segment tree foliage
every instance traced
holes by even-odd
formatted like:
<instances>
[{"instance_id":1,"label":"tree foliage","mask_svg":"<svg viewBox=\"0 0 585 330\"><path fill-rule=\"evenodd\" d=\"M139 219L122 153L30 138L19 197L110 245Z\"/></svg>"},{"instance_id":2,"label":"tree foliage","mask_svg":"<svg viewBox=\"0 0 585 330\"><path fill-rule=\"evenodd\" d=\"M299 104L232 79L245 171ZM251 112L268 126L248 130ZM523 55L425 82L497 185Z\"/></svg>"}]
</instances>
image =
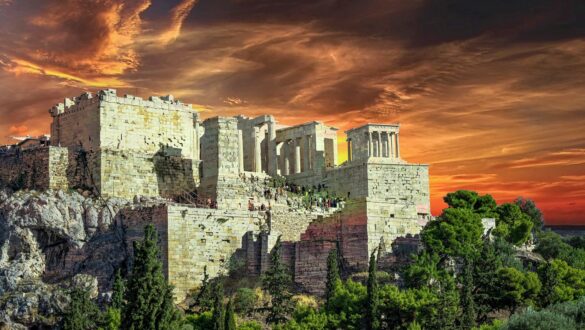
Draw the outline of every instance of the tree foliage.
<instances>
[{"instance_id":1,"label":"tree foliage","mask_svg":"<svg viewBox=\"0 0 585 330\"><path fill-rule=\"evenodd\" d=\"M502 237L512 244L519 246L525 243L530 239L533 226L533 222L531 218L521 210L519 205L511 203L506 203L498 206L496 209L498 216L496 222L496 227L495 234Z\"/></svg>"},{"instance_id":2,"label":"tree foliage","mask_svg":"<svg viewBox=\"0 0 585 330\"><path fill-rule=\"evenodd\" d=\"M377 270L376 249L371 254L369 263L369 267L367 285L366 313L365 317L366 321L366 330L375 330L380 328L379 311L379 292L377 276Z\"/></svg>"},{"instance_id":3,"label":"tree foliage","mask_svg":"<svg viewBox=\"0 0 585 330\"><path fill-rule=\"evenodd\" d=\"M325 294L326 304L328 305L331 298L334 293L335 289L340 283L341 279L339 269L338 260L337 249L332 249L329 253L327 260L327 278Z\"/></svg>"},{"instance_id":4,"label":"tree foliage","mask_svg":"<svg viewBox=\"0 0 585 330\"><path fill-rule=\"evenodd\" d=\"M281 323L285 321L292 310L291 299L292 295L291 291L292 281L291 277L287 268L281 261L281 242L279 236L271 254L271 264L269 269L264 276L263 281L263 288L271 295L271 305L268 317L269 322L276 323Z\"/></svg>"},{"instance_id":5,"label":"tree foliage","mask_svg":"<svg viewBox=\"0 0 585 330\"><path fill-rule=\"evenodd\" d=\"M63 329L68 330L84 330L95 329L100 319L100 311L96 304L91 299L88 290L76 288L71 291L70 296L70 303L63 319Z\"/></svg>"},{"instance_id":6,"label":"tree foliage","mask_svg":"<svg viewBox=\"0 0 585 330\"><path fill-rule=\"evenodd\" d=\"M159 258L160 251L157 244L158 236L153 225L150 224L145 227L144 238L141 242L137 241L134 242L134 263L131 275L128 280L128 286L125 296L126 303L123 310L122 325L122 329L136 330L158 329L156 330L171 329L172 325L178 318L177 311L173 302L172 288L167 282L162 271L162 263Z\"/></svg>"}]
</instances>

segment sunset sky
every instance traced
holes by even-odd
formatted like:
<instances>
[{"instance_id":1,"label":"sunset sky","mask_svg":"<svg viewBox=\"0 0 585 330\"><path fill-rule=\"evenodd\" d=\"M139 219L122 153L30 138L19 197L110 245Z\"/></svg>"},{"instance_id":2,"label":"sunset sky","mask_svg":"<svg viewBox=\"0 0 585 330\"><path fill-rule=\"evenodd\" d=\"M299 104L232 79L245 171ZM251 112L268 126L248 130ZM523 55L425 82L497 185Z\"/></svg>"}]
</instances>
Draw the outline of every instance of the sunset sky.
<instances>
[{"instance_id":1,"label":"sunset sky","mask_svg":"<svg viewBox=\"0 0 585 330\"><path fill-rule=\"evenodd\" d=\"M401 123L401 155L409 162L430 164L433 214L441 213L443 194L458 189L470 189L492 194L500 203L521 196L532 198L543 211L548 224L585 224L585 0L321 0L303 1L281 0L185 0L181 1L145 0L0 0L0 143L13 143L9 136L48 134L50 118L47 109L64 98L107 87L138 96L171 94L203 111L201 116L274 114L279 122L290 125L317 119L344 130L368 122ZM343 158L346 145L340 143Z\"/></svg>"}]
</instances>

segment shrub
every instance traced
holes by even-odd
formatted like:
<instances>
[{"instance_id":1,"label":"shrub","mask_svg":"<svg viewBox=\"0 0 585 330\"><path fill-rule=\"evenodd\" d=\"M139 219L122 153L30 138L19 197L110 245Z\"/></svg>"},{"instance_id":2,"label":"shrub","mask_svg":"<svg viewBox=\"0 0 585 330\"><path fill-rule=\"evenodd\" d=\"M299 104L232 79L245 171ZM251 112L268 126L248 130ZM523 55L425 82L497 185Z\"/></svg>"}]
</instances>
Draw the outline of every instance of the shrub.
<instances>
[{"instance_id":1,"label":"shrub","mask_svg":"<svg viewBox=\"0 0 585 330\"><path fill-rule=\"evenodd\" d=\"M258 323L254 321L249 321L241 324L237 329L240 330L261 330L262 328L262 326Z\"/></svg>"},{"instance_id":2,"label":"shrub","mask_svg":"<svg viewBox=\"0 0 585 330\"><path fill-rule=\"evenodd\" d=\"M551 312L547 310L543 310L539 312L533 310L530 307L527 311L521 314L516 314L511 317L506 325L501 329L506 330L524 330L528 329L535 330L560 330L558 329L569 330L578 329L576 323L566 316L556 313Z\"/></svg>"},{"instance_id":3,"label":"shrub","mask_svg":"<svg viewBox=\"0 0 585 330\"><path fill-rule=\"evenodd\" d=\"M184 324L192 326L193 330L204 330L213 329L214 324L211 310L203 313L199 314L188 315L185 319Z\"/></svg>"},{"instance_id":4,"label":"shrub","mask_svg":"<svg viewBox=\"0 0 585 330\"><path fill-rule=\"evenodd\" d=\"M236 293L235 301L234 301L236 313L237 312L241 314L248 315L254 311L256 300L257 302L258 298L255 291L249 288L239 288Z\"/></svg>"}]
</instances>

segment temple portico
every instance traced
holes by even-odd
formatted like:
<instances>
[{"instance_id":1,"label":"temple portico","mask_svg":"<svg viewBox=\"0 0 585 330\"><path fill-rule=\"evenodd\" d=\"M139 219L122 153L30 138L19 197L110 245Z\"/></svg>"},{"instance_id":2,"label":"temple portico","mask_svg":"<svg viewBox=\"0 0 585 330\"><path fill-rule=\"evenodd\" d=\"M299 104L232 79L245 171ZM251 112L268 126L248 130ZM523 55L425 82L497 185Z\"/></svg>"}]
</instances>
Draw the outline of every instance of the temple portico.
<instances>
[{"instance_id":1,"label":"temple portico","mask_svg":"<svg viewBox=\"0 0 585 330\"><path fill-rule=\"evenodd\" d=\"M362 160L366 160L372 158L396 160L400 160L399 131L399 125L395 124L388 125L378 124L368 124L363 126L346 131L347 136L348 160L349 162Z\"/></svg>"}]
</instances>

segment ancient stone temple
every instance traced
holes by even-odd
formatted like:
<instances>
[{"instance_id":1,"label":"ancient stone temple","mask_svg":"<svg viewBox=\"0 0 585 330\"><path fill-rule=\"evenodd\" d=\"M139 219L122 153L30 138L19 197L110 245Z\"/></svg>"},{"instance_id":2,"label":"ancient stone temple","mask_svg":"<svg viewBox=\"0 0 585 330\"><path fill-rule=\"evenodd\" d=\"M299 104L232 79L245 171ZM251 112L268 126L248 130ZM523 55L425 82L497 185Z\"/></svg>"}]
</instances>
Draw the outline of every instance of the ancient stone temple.
<instances>
[{"instance_id":1,"label":"ancient stone temple","mask_svg":"<svg viewBox=\"0 0 585 330\"><path fill-rule=\"evenodd\" d=\"M346 270L367 269L368 255L378 247L385 253L391 253L395 239L418 233L430 218L428 166L408 163L400 155L400 126L393 124L369 124L346 131L348 160L338 165L338 129L316 121L294 126L283 126L271 115L249 118L244 116L201 119L195 110L170 96L143 99L130 95L118 96L115 90L107 89L95 94L85 93L78 97L65 100L51 109L52 122L50 139L30 139L18 145L0 147L0 185L15 189L58 190L77 189L103 199L111 197L130 199L155 196L158 201L120 211L129 237L140 238L145 223L154 223L160 234L165 272L179 300L200 283L205 265L211 277L234 271L259 276L269 265L268 254L279 236L283 242L283 257L289 265L299 288L314 293L323 292L327 254L336 247Z\"/></svg>"}]
</instances>

